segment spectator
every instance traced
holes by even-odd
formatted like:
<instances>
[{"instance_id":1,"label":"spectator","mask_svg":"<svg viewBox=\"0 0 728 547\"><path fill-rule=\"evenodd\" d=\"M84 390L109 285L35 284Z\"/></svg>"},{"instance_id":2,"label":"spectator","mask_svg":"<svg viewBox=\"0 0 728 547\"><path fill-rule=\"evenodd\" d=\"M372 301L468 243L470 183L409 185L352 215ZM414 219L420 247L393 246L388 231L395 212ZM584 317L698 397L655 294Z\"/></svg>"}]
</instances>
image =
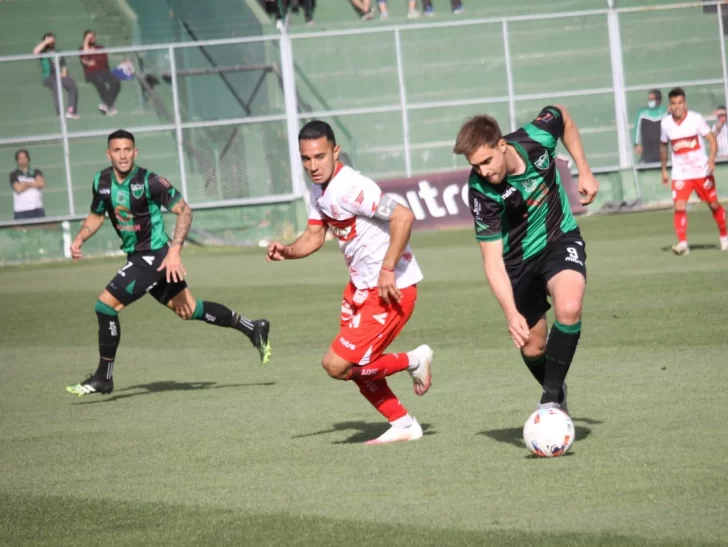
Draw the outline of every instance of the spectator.
<instances>
[{"instance_id":1,"label":"spectator","mask_svg":"<svg viewBox=\"0 0 728 547\"><path fill-rule=\"evenodd\" d=\"M31 168L29 151L20 148L15 154L17 169L10 173L10 182L13 192L14 219L19 220L45 217L45 212L43 207L41 190L45 187L45 180L40 170Z\"/></svg>"},{"instance_id":2,"label":"spectator","mask_svg":"<svg viewBox=\"0 0 728 547\"><path fill-rule=\"evenodd\" d=\"M108 56L104 53L94 53L95 50L103 49L103 45L97 44L95 31L87 30L84 34L81 49L88 54L80 56L80 61L84 70L85 80L93 85L97 90L102 102L99 104L98 109L107 116L114 116L117 112L114 105L120 91L120 82L112 73L109 67Z\"/></svg>"},{"instance_id":3,"label":"spectator","mask_svg":"<svg viewBox=\"0 0 728 547\"><path fill-rule=\"evenodd\" d=\"M435 12L432 4L432 0L422 0L423 14L427 16L434 16ZM462 0L451 0L452 13L456 15L462 14L464 12L464 8L462 4Z\"/></svg>"},{"instance_id":4,"label":"spectator","mask_svg":"<svg viewBox=\"0 0 728 547\"><path fill-rule=\"evenodd\" d=\"M420 16L420 14L417 10L416 5L416 0L408 0L408 10L407 19L414 19ZM380 13L380 19L388 19L388 9L386 0L378 0L378 6Z\"/></svg>"},{"instance_id":5,"label":"spectator","mask_svg":"<svg viewBox=\"0 0 728 547\"><path fill-rule=\"evenodd\" d=\"M648 92L648 97L647 106L642 108L638 111L634 127L634 134L633 138L635 145L635 152L644 163L660 162L660 136L661 130L660 125L662 118L667 115L667 110L661 103L662 96L660 90L654 89Z\"/></svg>"},{"instance_id":6,"label":"spectator","mask_svg":"<svg viewBox=\"0 0 728 547\"><path fill-rule=\"evenodd\" d=\"M80 117L77 113L77 88L74 80L68 76L67 66L64 59L60 58L59 62L61 69L61 85L63 89L67 91L69 105L65 114L67 118L76 119ZM40 58L42 70L43 85L51 90L53 99L53 103L57 116L60 116L59 107L59 100L60 90L58 90L56 76L54 58ZM47 53L54 52L56 39L52 33L45 33L41 42L35 46L33 53L37 55Z\"/></svg>"},{"instance_id":7,"label":"spectator","mask_svg":"<svg viewBox=\"0 0 728 547\"><path fill-rule=\"evenodd\" d=\"M728 127L726 127L726 108L722 104L714 113L716 117L716 122L712 129L713 132L716 137L718 149L717 156L728 156Z\"/></svg>"},{"instance_id":8,"label":"spectator","mask_svg":"<svg viewBox=\"0 0 728 547\"><path fill-rule=\"evenodd\" d=\"M356 8L360 15L362 20L366 21L372 19L374 15L374 11L371 0L350 0L351 4Z\"/></svg>"}]
</instances>

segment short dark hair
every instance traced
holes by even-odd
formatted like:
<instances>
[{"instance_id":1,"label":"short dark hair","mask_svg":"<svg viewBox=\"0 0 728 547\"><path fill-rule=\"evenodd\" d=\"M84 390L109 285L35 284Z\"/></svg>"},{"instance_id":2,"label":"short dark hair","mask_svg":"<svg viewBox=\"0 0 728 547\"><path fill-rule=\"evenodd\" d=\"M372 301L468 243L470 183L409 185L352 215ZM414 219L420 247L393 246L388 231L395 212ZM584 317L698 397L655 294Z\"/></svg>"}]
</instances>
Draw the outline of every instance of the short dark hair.
<instances>
[{"instance_id":1,"label":"short dark hair","mask_svg":"<svg viewBox=\"0 0 728 547\"><path fill-rule=\"evenodd\" d=\"M316 140L322 138L326 138L329 143L336 146L336 141L334 133L330 125L324 121L314 120L304 125L300 131L298 136L298 140Z\"/></svg>"},{"instance_id":2,"label":"short dark hair","mask_svg":"<svg viewBox=\"0 0 728 547\"><path fill-rule=\"evenodd\" d=\"M15 161L17 162L20 154L25 154L29 162L30 160L30 155L27 149L18 149L15 153Z\"/></svg>"},{"instance_id":3,"label":"short dark hair","mask_svg":"<svg viewBox=\"0 0 728 547\"><path fill-rule=\"evenodd\" d=\"M469 156L483 146L495 147L502 138L502 133L497 121L489 115L478 115L467 120L458 133L453 151L454 154Z\"/></svg>"},{"instance_id":4,"label":"short dark hair","mask_svg":"<svg viewBox=\"0 0 728 547\"><path fill-rule=\"evenodd\" d=\"M661 102L662 98L662 94L660 90L658 89L652 89L648 91L648 95L651 94L653 94L658 102Z\"/></svg>"},{"instance_id":5,"label":"short dark hair","mask_svg":"<svg viewBox=\"0 0 728 547\"><path fill-rule=\"evenodd\" d=\"M47 32L43 34L42 39L44 40L49 37L55 37L54 33L50 32Z\"/></svg>"},{"instance_id":6,"label":"short dark hair","mask_svg":"<svg viewBox=\"0 0 728 547\"><path fill-rule=\"evenodd\" d=\"M88 29L84 31L83 36L84 40L89 34L94 33L95 35L95 31L91 29Z\"/></svg>"},{"instance_id":7,"label":"short dark hair","mask_svg":"<svg viewBox=\"0 0 728 547\"><path fill-rule=\"evenodd\" d=\"M135 139L132 133L122 129L119 129L110 134L109 135L107 141L107 145L113 140L120 139L124 139L131 140L135 145Z\"/></svg>"},{"instance_id":8,"label":"short dark hair","mask_svg":"<svg viewBox=\"0 0 728 547\"><path fill-rule=\"evenodd\" d=\"M685 98L685 92L683 88L679 87L676 87L669 91L668 98L671 99L677 97L681 97Z\"/></svg>"}]
</instances>

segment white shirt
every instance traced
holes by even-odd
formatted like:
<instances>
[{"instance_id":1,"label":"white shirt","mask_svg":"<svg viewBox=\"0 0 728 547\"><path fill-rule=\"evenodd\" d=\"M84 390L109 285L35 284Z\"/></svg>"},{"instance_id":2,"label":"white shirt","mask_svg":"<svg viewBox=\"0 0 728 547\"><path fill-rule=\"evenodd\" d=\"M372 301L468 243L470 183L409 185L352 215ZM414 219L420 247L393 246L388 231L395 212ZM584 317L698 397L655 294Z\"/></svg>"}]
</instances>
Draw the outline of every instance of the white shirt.
<instances>
[{"instance_id":1,"label":"white shirt","mask_svg":"<svg viewBox=\"0 0 728 547\"><path fill-rule=\"evenodd\" d=\"M321 224L327 226L338 240L348 266L350 279L357 289L369 289L377 286L380 270L390 242L389 222L374 217L374 213L379 203L383 193L375 182L347 166L339 166L324 192L321 185L313 184L310 194L309 224ZM398 288L404 288L416 284L424 278L409 244L408 244L395 268L396 283Z\"/></svg>"},{"instance_id":2,"label":"white shirt","mask_svg":"<svg viewBox=\"0 0 728 547\"><path fill-rule=\"evenodd\" d=\"M15 212L23 212L38 209L43 207L42 196L41 190L37 188L29 188L24 191L19 193L13 191L13 203ZM35 181L35 177L23 174L19 174L17 178L17 182L26 183Z\"/></svg>"},{"instance_id":3,"label":"white shirt","mask_svg":"<svg viewBox=\"0 0 728 547\"><path fill-rule=\"evenodd\" d=\"M721 131L716 132L717 124L712 127L712 130L716 136L717 143L718 147L718 156L728 156L728 124L724 123L720 130Z\"/></svg>"},{"instance_id":4,"label":"white shirt","mask_svg":"<svg viewBox=\"0 0 728 547\"><path fill-rule=\"evenodd\" d=\"M661 142L665 144L669 142L672 150L672 180L687 180L705 178L708 174L708 158L703 141L703 137L710 133L710 129L705 119L698 112L688 111L683 119L678 123L670 114L661 120Z\"/></svg>"}]
</instances>

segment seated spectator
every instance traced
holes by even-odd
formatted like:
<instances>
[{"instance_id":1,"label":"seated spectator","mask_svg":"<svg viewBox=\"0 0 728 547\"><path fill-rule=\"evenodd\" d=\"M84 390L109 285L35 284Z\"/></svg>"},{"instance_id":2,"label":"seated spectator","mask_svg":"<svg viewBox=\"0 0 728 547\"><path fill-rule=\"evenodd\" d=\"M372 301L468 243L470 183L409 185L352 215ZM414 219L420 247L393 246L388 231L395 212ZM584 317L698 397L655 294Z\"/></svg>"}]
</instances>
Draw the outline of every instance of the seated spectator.
<instances>
[{"instance_id":1,"label":"seated spectator","mask_svg":"<svg viewBox=\"0 0 728 547\"><path fill-rule=\"evenodd\" d=\"M107 53L94 53L95 50L103 49L103 45L97 44L95 31L87 30L84 34L81 49L89 54L80 56L80 61L84 70L85 80L93 85L97 89L101 102L98 107L101 112L108 116L114 116L117 112L114 106L120 90L120 83L110 70Z\"/></svg>"},{"instance_id":2,"label":"seated spectator","mask_svg":"<svg viewBox=\"0 0 728 547\"><path fill-rule=\"evenodd\" d=\"M407 19L414 19L420 16L420 12L416 9L416 0L408 0L408 10ZM380 12L380 19L384 20L388 18L388 8L386 0L378 0L378 8Z\"/></svg>"},{"instance_id":3,"label":"seated spectator","mask_svg":"<svg viewBox=\"0 0 728 547\"><path fill-rule=\"evenodd\" d=\"M719 156L728 156L728 128L726 125L726 108L722 104L714 113L716 117L716 122L712 129L713 132L716 137L718 149L717 154Z\"/></svg>"},{"instance_id":4,"label":"seated spectator","mask_svg":"<svg viewBox=\"0 0 728 547\"><path fill-rule=\"evenodd\" d=\"M374 10L372 6L371 0L350 0L351 3L356 9L359 13L361 19L365 21L370 20L374 17Z\"/></svg>"},{"instance_id":5,"label":"seated spectator","mask_svg":"<svg viewBox=\"0 0 728 547\"><path fill-rule=\"evenodd\" d=\"M434 16L435 14L434 9L432 4L432 0L422 0L423 14L427 16ZM451 5L452 13L456 15L462 14L464 12L464 8L462 4L462 0L451 0Z\"/></svg>"},{"instance_id":6,"label":"seated spectator","mask_svg":"<svg viewBox=\"0 0 728 547\"><path fill-rule=\"evenodd\" d=\"M63 89L67 91L69 105L65 114L67 118L76 119L80 117L77 113L77 99L78 97L77 88L74 80L68 76L67 66L64 59L60 58L59 62L61 69L61 85ZM57 116L60 116L59 107L59 100L60 90L58 90L56 76L54 59L50 58L40 58L42 70L43 85L51 90L53 99L53 104ZM33 53L37 55L45 53L50 53L55 51L55 36L51 33L45 33L41 42L35 46Z\"/></svg>"},{"instance_id":7,"label":"seated spectator","mask_svg":"<svg viewBox=\"0 0 728 547\"><path fill-rule=\"evenodd\" d=\"M41 218L46 216L43 206L41 189L45 188L45 180L40 170L31 168L29 152L24 149L20 149L15 154L17 169L10 173L10 183L13 193L14 220Z\"/></svg>"}]
</instances>

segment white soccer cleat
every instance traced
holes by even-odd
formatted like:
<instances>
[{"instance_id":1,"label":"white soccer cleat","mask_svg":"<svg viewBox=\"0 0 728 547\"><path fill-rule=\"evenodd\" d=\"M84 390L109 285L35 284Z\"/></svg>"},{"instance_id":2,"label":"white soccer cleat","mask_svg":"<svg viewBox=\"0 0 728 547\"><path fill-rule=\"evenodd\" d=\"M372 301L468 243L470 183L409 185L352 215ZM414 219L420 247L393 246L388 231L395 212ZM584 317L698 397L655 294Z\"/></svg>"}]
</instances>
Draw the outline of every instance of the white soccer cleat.
<instances>
[{"instance_id":1,"label":"white soccer cleat","mask_svg":"<svg viewBox=\"0 0 728 547\"><path fill-rule=\"evenodd\" d=\"M419 364L416 369L408 371L413 380L413 388L416 395L421 396L427 392L431 386L432 382L432 376L431 369L434 356L433 350L427 345L422 345L408 353L413 354L417 357Z\"/></svg>"},{"instance_id":2,"label":"white soccer cleat","mask_svg":"<svg viewBox=\"0 0 728 547\"><path fill-rule=\"evenodd\" d=\"M672 247L672 250L674 254L679 256L684 255L688 255L690 251L688 243L686 241L682 241Z\"/></svg>"},{"instance_id":3,"label":"white soccer cleat","mask_svg":"<svg viewBox=\"0 0 728 547\"><path fill-rule=\"evenodd\" d=\"M720 250L723 251L728 251L728 236L724 236L720 237Z\"/></svg>"},{"instance_id":4,"label":"white soccer cleat","mask_svg":"<svg viewBox=\"0 0 728 547\"><path fill-rule=\"evenodd\" d=\"M375 445L386 444L396 442L417 440L423 437L423 429L414 417L413 422L409 427L391 427L385 432L377 438L366 442L365 445Z\"/></svg>"}]
</instances>

